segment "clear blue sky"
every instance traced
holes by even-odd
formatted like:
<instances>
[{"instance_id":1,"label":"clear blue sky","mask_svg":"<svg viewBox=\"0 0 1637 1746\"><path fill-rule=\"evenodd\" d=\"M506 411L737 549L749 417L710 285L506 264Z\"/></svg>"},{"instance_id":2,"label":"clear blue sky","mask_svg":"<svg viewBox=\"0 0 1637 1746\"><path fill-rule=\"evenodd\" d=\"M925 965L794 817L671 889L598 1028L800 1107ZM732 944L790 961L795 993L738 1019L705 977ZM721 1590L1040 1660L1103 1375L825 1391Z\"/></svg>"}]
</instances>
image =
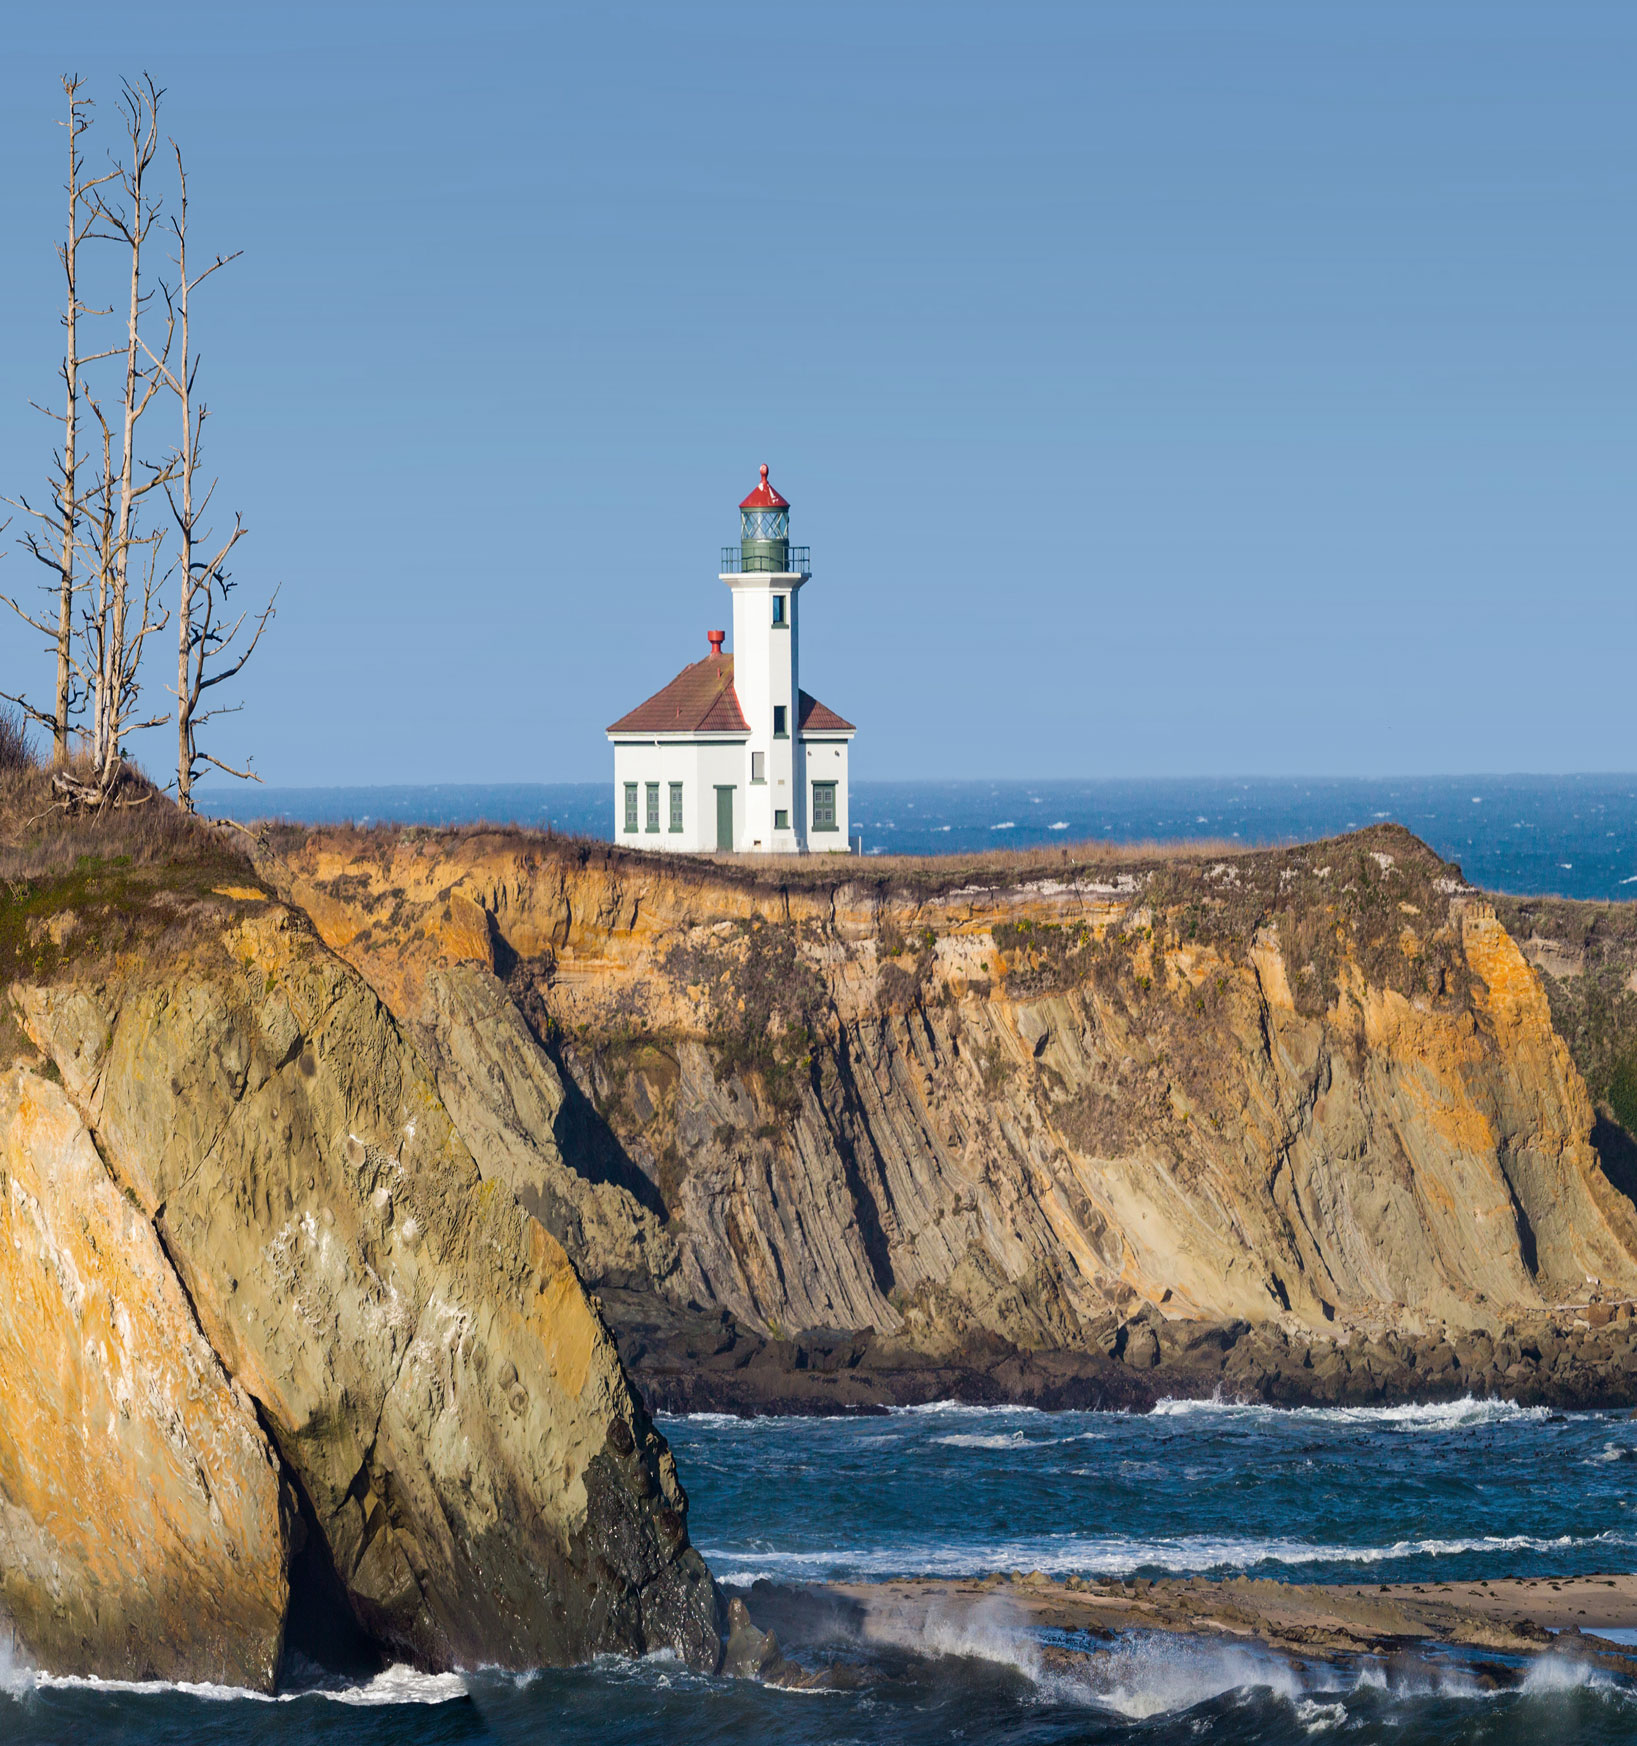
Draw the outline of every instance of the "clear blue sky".
<instances>
[{"instance_id":1,"label":"clear blue sky","mask_svg":"<svg viewBox=\"0 0 1637 1746\"><path fill-rule=\"evenodd\" d=\"M118 74L148 68L170 89L164 118L192 159L196 243L246 250L209 300L204 336L223 502L246 513L245 591L283 584L280 617L221 744L283 783L596 778L612 769L601 727L670 677L729 616L716 556L764 459L814 557L802 646L807 687L860 724L854 773L868 778L1637 768L1634 439L1637 434L1637 7L1505 0L1111 4L183 5L14 7L0 70L0 490L37 489L50 432L26 400L54 394L60 71L91 78L109 139ZM45 686L47 662L13 627L0 627L0 672ZM9 592L34 580L20 553L0 565ZM162 768L170 737L150 735L142 753Z\"/></svg>"}]
</instances>

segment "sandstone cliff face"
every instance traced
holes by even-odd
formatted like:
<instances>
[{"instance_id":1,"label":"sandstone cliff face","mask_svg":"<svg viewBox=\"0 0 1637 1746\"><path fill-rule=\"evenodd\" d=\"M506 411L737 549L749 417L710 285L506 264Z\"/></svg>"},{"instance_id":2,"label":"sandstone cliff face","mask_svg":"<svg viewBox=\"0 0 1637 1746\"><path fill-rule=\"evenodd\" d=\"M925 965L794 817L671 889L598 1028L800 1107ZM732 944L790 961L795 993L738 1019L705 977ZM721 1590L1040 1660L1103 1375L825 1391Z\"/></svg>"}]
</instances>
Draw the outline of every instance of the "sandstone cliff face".
<instances>
[{"instance_id":1,"label":"sandstone cliff face","mask_svg":"<svg viewBox=\"0 0 1637 1746\"><path fill-rule=\"evenodd\" d=\"M587 1279L608 1291L715 1309L773 1337L807 1329L863 1329L928 1354L991 1338L1028 1350L1109 1351L1116 1323L1147 1302L1172 1317L1290 1325L1493 1328L1506 1314L1637 1290L1637 1220L1590 1145L1594 1112L1534 972L1488 904L1404 831L1384 829L1300 850L1070 867L1046 876L827 875L724 870L497 833L307 836L275 875L421 1043L446 1104L481 1163L552 1226Z\"/></svg>"},{"instance_id":2,"label":"sandstone cliff face","mask_svg":"<svg viewBox=\"0 0 1637 1746\"><path fill-rule=\"evenodd\" d=\"M87 1629L76 1664L101 1673L133 1666L119 1634L146 1581L199 1586L199 1616L164 1666L270 1680L282 1622L286 1531L267 1497L229 1509L230 1484L274 1483L272 1444L355 1619L383 1650L433 1668L484 1663L521 1668L666 1647L707 1668L719 1660L719 1596L686 1535L686 1495L561 1244L473 1161L420 1058L371 991L291 913L248 886L197 903L177 944L137 928L141 951L108 951L11 991L29 1037L62 1081L51 1118L67 1137L50 1141L36 1111L8 1155L12 1225L28 1255L19 1207L56 1206L53 1255L73 1253L61 1221L72 1205L91 1264L58 1269L30 1301L7 1305L31 1412L0 1415L0 1491L12 1544L79 1547L92 1588L123 1531L119 1509L171 1511L176 1531L109 1589L110 1610ZM46 1619L48 1583L36 1561L5 1596L23 1641L55 1667L77 1615ZM134 1386L102 1358L96 1318L120 1320L142 1292L152 1301L127 1340L127 1370L146 1378L148 1418L112 1443L103 1434ZM75 1540L46 1478L59 1452L86 1464L107 1502ZM56 1326L65 1356L30 1371L28 1353ZM54 1201L29 1185L42 1155L58 1173ZM64 1158L100 1189L81 1198L62 1180ZM229 1461L215 1452L231 1428L249 1440ZM184 1402L168 1422L148 1395ZM212 1560L244 1560L232 1585ZM195 1482L204 1499L187 1515L185 1488Z\"/></svg>"},{"instance_id":3,"label":"sandstone cliff face","mask_svg":"<svg viewBox=\"0 0 1637 1746\"><path fill-rule=\"evenodd\" d=\"M24 1069L0 1075L0 1606L35 1655L56 1671L133 1678L191 1678L268 1689L278 1667L287 1603L287 1523L275 1457L242 1390L233 1386L202 1335L147 1219L115 1186L61 1087Z\"/></svg>"}]
</instances>

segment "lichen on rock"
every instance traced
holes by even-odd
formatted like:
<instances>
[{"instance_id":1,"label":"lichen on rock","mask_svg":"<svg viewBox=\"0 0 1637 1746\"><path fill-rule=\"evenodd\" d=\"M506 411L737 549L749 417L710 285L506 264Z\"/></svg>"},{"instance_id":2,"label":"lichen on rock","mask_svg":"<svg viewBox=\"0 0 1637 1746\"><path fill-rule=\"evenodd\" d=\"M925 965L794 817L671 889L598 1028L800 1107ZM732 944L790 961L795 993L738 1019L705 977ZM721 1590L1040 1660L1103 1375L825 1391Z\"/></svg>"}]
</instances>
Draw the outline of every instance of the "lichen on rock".
<instances>
[{"instance_id":1,"label":"lichen on rock","mask_svg":"<svg viewBox=\"0 0 1637 1746\"><path fill-rule=\"evenodd\" d=\"M449 1119L426 1066L372 992L283 906L260 904L226 921L218 943L197 946L186 962L128 968L100 984L101 1025L86 1018L87 990L21 990L19 1001L36 1044L75 1067L77 1098L115 1177L155 1225L208 1337L236 1382L255 1399L294 1481L304 1491L352 1610L375 1642L424 1666L561 1664L597 1653L671 1648L695 1665L714 1666L719 1653L718 1594L686 1535L686 1502L660 1439L625 1380L614 1345L564 1251L503 1185L484 1179ZM85 1035L106 1039L89 1065Z\"/></svg>"},{"instance_id":2,"label":"lichen on rock","mask_svg":"<svg viewBox=\"0 0 1637 1746\"><path fill-rule=\"evenodd\" d=\"M35 1659L57 1672L124 1678L187 1678L270 1690L279 1664L287 1600L288 1516L276 1459L246 1394L232 1384L203 1335L146 1215L111 1179L63 1089L25 1067L0 1074L0 1606Z\"/></svg>"}]
</instances>

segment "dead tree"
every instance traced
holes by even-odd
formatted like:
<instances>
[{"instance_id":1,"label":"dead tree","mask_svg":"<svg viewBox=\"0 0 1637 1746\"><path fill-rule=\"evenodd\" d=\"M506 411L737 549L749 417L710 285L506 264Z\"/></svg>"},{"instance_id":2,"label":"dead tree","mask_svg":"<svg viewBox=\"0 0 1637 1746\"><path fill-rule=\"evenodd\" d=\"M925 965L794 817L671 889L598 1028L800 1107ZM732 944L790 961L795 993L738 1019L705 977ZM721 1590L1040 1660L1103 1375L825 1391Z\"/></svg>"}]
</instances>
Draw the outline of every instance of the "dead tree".
<instances>
[{"instance_id":1,"label":"dead tree","mask_svg":"<svg viewBox=\"0 0 1637 1746\"><path fill-rule=\"evenodd\" d=\"M162 530L142 532L139 512L144 498L174 477L174 463L143 463L137 453L138 425L163 383L163 368L171 348L170 323L160 348L148 347L141 330L151 294L143 287L143 249L159 209L147 182L159 142L157 111L163 92L148 78L139 85L127 81L121 93L129 155L115 165L113 180L123 197L114 204L100 190L93 198L103 237L121 245L129 263L127 315L123 343L114 354L124 357L118 440L99 403L87 393L86 404L102 430L103 466L92 492L100 512L90 520L91 599L82 619L92 706L91 751L97 789L107 799L120 781L126 734L167 721L168 714L135 720L144 640L168 623L168 614L154 615L155 585ZM138 590L141 604L132 615Z\"/></svg>"},{"instance_id":2,"label":"dead tree","mask_svg":"<svg viewBox=\"0 0 1637 1746\"><path fill-rule=\"evenodd\" d=\"M175 288L166 291L170 330L175 333L181 356L176 364L155 356L152 365L177 399L181 413L181 441L166 490L178 536L177 576L178 660L175 689L177 732L177 798L184 810L193 811L192 786L207 764L239 779L261 781L251 769L236 769L199 746L199 730L216 715L236 712L240 705L203 708L207 693L235 677L250 659L275 611L276 591L255 619L247 644L235 646L250 617L243 611L229 624L228 598L234 586L225 562L247 530L236 513L232 529L212 551L212 534L203 523L218 481L199 491L202 435L210 409L197 395L199 356L193 345L191 298L197 287L238 254L216 257L191 279L187 251L188 211L186 171L180 150L173 140L179 193L177 214L172 220L178 276Z\"/></svg>"},{"instance_id":3,"label":"dead tree","mask_svg":"<svg viewBox=\"0 0 1637 1746\"><path fill-rule=\"evenodd\" d=\"M79 95L83 80L65 75L62 83L68 110L68 220L65 239L56 250L66 280L66 300L62 316L66 342L60 372L65 388L65 411L46 415L63 423L62 445L55 457L49 509L35 508L24 496L11 501L39 525L28 530L22 542L31 555L55 574L45 590L54 596L55 623L38 618L9 596L0 596L26 623L48 637L57 664L53 706L47 711L19 695L0 693L51 733L54 762L59 768L68 761L72 718L83 698L73 654L74 606L77 589L80 527L86 499L80 482L79 442L83 368L112 352L81 354L80 316L105 313L80 301L79 250L95 224L95 191L117 173L112 170L85 181L80 139L90 125L90 102Z\"/></svg>"}]
</instances>

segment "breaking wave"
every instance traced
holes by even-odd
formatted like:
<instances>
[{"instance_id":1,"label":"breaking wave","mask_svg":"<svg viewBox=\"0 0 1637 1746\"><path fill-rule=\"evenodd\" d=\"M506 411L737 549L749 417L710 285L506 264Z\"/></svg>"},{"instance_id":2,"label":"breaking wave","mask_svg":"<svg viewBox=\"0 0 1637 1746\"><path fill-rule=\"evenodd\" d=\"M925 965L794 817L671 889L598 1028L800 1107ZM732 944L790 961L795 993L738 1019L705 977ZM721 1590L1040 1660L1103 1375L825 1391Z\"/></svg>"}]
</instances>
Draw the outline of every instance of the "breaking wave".
<instances>
[{"instance_id":1,"label":"breaking wave","mask_svg":"<svg viewBox=\"0 0 1637 1746\"><path fill-rule=\"evenodd\" d=\"M392 1665L365 1681L339 1681L271 1694L220 1683L158 1680L144 1681L107 1679L78 1675L59 1675L12 1667L0 1660L0 1687L15 1692L29 1690L82 1691L148 1697L179 1695L212 1702L238 1701L285 1704L317 1700L362 1707L442 1704L467 1697L470 1691L462 1675L425 1673L403 1664Z\"/></svg>"},{"instance_id":2,"label":"breaking wave","mask_svg":"<svg viewBox=\"0 0 1637 1746\"><path fill-rule=\"evenodd\" d=\"M1478 1399L1469 1395L1449 1402L1381 1407L1277 1407L1258 1404L1239 1404L1218 1399L1192 1400L1166 1398L1152 1409L1156 1417L1187 1418L1199 1415L1219 1415L1253 1420L1274 1417L1289 1421L1355 1426L1373 1429L1394 1427L1430 1431L1461 1429L1487 1424L1543 1423L1552 1415L1545 1406L1524 1406L1502 1399Z\"/></svg>"},{"instance_id":3,"label":"breaking wave","mask_svg":"<svg viewBox=\"0 0 1637 1746\"><path fill-rule=\"evenodd\" d=\"M744 1584L763 1578L803 1581L861 1579L921 1575L949 1577L1039 1571L1051 1576L1118 1577L1149 1569L1180 1575L1254 1571L1262 1567L1371 1566L1409 1558L1528 1552L1560 1553L1591 1546L1623 1548L1637 1544L1637 1536L1610 1532L1592 1536L1481 1535L1461 1537L1424 1537L1363 1546L1315 1543L1292 1538L1200 1534L1169 1537L1085 1536L1067 1535L997 1540L979 1543L917 1542L888 1545L796 1549L701 1544L700 1550L727 1583Z\"/></svg>"}]
</instances>

